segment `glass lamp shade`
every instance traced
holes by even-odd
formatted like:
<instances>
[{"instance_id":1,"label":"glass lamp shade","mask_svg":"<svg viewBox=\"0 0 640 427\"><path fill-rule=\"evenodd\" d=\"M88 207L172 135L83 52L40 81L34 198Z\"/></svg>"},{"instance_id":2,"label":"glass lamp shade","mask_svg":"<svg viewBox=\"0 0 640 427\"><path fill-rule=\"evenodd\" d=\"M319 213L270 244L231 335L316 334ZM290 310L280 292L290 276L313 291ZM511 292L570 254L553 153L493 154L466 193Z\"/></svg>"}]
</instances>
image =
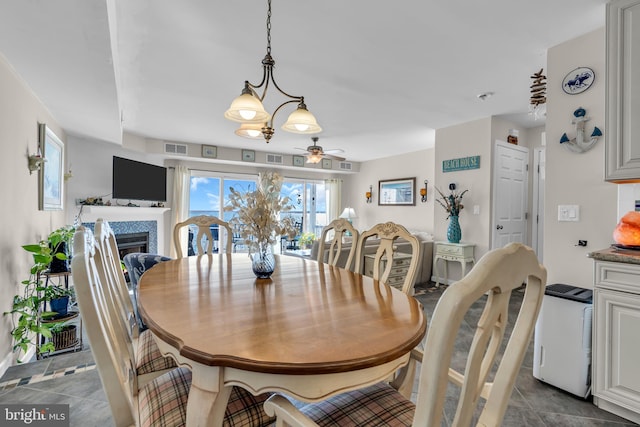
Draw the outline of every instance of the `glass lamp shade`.
<instances>
[{"instance_id":1,"label":"glass lamp shade","mask_svg":"<svg viewBox=\"0 0 640 427\"><path fill-rule=\"evenodd\" d=\"M230 108L224 113L224 117L230 120L242 123L265 123L270 119L270 115L265 110L260 100L251 94L249 93L243 93L232 101Z\"/></svg>"},{"instance_id":2,"label":"glass lamp shade","mask_svg":"<svg viewBox=\"0 0 640 427\"><path fill-rule=\"evenodd\" d=\"M283 130L294 133L305 134L310 134L322 132L322 128L318 124L316 118L305 108L299 106L296 110L290 114L286 122L282 127Z\"/></svg>"},{"instance_id":3,"label":"glass lamp shade","mask_svg":"<svg viewBox=\"0 0 640 427\"><path fill-rule=\"evenodd\" d=\"M235 131L235 134L242 137L253 139L259 139L263 137L262 130L263 126L265 126L265 123L242 123L240 127Z\"/></svg>"},{"instance_id":4,"label":"glass lamp shade","mask_svg":"<svg viewBox=\"0 0 640 427\"><path fill-rule=\"evenodd\" d=\"M307 157L306 163L315 164L319 163L322 160L323 156L319 154L309 154Z\"/></svg>"}]
</instances>

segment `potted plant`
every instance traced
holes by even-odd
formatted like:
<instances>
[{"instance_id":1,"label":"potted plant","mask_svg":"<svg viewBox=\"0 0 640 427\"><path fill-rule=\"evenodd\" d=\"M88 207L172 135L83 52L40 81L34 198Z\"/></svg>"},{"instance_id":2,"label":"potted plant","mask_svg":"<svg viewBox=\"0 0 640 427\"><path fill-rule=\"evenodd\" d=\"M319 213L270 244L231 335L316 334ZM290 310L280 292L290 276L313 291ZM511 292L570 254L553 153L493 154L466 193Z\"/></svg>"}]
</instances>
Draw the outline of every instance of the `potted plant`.
<instances>
[{"instance_id":1,"label":"potted plant","mask_svg":"<svg viewBox=\"0 0 640 427\"><path fill-rule=\"evenodd\" d=\"M54 323L48 324L52 335L51 340L50 340L55 350L60 350L74 346L77 342L77 329L76 325L63 322Z\"/></svg>"},{"instance_id":2,"label":"potted plant","mask_svg":"<svg viewBox=\"0 0 640 427\"><path fill-rule=\"evenodd\" d=\"M306 232L301 235L299 239L299 243L301 247L307 249L311 247L316 238L316 235L312 232Z\"/></svg>"},{"instance_id":3,"label":"potted plant","mask_svg":"<svg viewBox=\"0 0 640 427\"><path fill-rule=\"evenodd\" d=\"M66 250L74 232L74 227L66 226L53 231L46 239L34 244L23 245L23 249L32 254L34 262L29 271L29 278L20 282L24 285L22 293L14 296L11 310L3 314L12 315L15 323L11 332L14 342L13 350L26 354L29 345L35 345L39 353L44 353L55 350L53 343L49 341L38 347L34 339L39 334L47 338L51 338L50 326L41 324L41 318L52 318L58 316L59 312L44 310L47 303L62 297L67 299L64 309L66 309L70 292L63 288L55 285L44 287L43 282L43 274L50 270L53 259L68 261Z\"/></svg>"}]
</instances>

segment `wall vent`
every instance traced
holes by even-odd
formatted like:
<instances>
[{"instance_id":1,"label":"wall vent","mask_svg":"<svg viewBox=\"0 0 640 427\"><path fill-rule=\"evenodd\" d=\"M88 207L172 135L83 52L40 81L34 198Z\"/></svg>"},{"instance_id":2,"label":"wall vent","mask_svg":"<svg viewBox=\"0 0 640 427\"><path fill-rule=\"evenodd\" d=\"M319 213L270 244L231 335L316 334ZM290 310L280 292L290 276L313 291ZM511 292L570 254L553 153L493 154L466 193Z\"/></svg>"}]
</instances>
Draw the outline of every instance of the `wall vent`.
<instances>
[{"instance_id":1,"label":"wall vent","mask_svg":"<svg viewBox=\"0 0 640 427\"><path fill-rule=\"evenodd\" d=\"M342 170L351 171L352 169L352 163L350 162L339 162L339 169Z\"/></svg>"},{"instance_id":2,"label":"wall vent","mask_svg":"<svg viewBox=\"0 0 640 427\"><path fill-rule=\"evenodd\" d=\"M266 163L273 164L283 164L283 155L281 154L267 154L266 157Z\"/></svg>"},{"instance_id":3,"label":"wall vent","mask_svg":"<svg viewBox=\"0 0 640 427\"><path fill-rule=\"evenodd\" d=\"M166 143L165 144L165 153L171 154L186 155L187 155L187 146L186 144Z\"/></svg>"}]
</instances>

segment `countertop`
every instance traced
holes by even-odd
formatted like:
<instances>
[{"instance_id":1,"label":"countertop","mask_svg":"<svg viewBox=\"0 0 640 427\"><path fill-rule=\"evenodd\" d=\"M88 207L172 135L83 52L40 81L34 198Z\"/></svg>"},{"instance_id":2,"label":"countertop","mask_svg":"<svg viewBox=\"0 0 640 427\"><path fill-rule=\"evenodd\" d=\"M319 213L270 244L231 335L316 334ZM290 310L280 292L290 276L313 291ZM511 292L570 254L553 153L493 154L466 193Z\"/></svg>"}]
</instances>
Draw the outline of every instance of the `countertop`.
<instances>
[{"instance_id":1,"label":"countertop","mask_svg":"<svg viewBox=\"0 0 640 427\"><path fill-rule=\"evenodd\" d=\"M608 248L592 252L588 254L588 257L598 260L604 261L615 262L629 263L634 264L640 264L640 250L620 249L612 246Z\"/></svg>"}]
</instances>

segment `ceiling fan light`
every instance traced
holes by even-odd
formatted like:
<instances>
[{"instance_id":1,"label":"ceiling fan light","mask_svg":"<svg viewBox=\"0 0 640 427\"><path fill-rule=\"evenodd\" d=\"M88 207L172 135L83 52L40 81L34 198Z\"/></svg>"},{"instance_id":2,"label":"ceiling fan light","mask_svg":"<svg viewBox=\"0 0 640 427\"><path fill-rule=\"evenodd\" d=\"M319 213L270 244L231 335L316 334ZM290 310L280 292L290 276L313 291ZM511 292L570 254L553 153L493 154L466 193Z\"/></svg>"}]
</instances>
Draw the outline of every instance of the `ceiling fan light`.
<instances>
[{"instance_id":1,"label":"ceiling fan light","mask_svg":"<svg viewBox=\"0 0 640 427\"><path fill-rule=\"evenodd\" d=\"M242 123L240 127L235 131L235 134L242 137L253 139L258 139L262 138L262 127L266 125L263 123Z\"/></svg>"},{"instance_id":2,"label":"ceiling fan light","mask_svg":"<svg viewBox=\"0 0 640 427\"><path fill-rule=\"evenodd\" d=\"M282 127L283 130L294 133L307 134L318 133L322 131L322 129L317 122L316 118L302 105L299 105L297 109L290 114L286 122Z\"/></svg>"},{"instance_id":3,"label":"ceiling fan light","mask_svg":"<svg viewBox=\"0 0 640 427\"><path fill-rule=\"evenodd\" d=\"M307 155L307 158L306 163L315 164L319 163L322 159L324 157L320 154L312 154L314 153Z\"/></svg>"},{"instance_id":4,"label":"ceiling fan light","mask_svg":"<svg viewBox=\"0 0 640 427\"><path fill-rule=\"evenodd\" d=\"M250 93L243 92L242 94L233 100L229 109L224 113L224 117L230 120L242 123L264 123L269 120L270 116L265 110L261 101Z\"/></svg>"}]
</instances>

